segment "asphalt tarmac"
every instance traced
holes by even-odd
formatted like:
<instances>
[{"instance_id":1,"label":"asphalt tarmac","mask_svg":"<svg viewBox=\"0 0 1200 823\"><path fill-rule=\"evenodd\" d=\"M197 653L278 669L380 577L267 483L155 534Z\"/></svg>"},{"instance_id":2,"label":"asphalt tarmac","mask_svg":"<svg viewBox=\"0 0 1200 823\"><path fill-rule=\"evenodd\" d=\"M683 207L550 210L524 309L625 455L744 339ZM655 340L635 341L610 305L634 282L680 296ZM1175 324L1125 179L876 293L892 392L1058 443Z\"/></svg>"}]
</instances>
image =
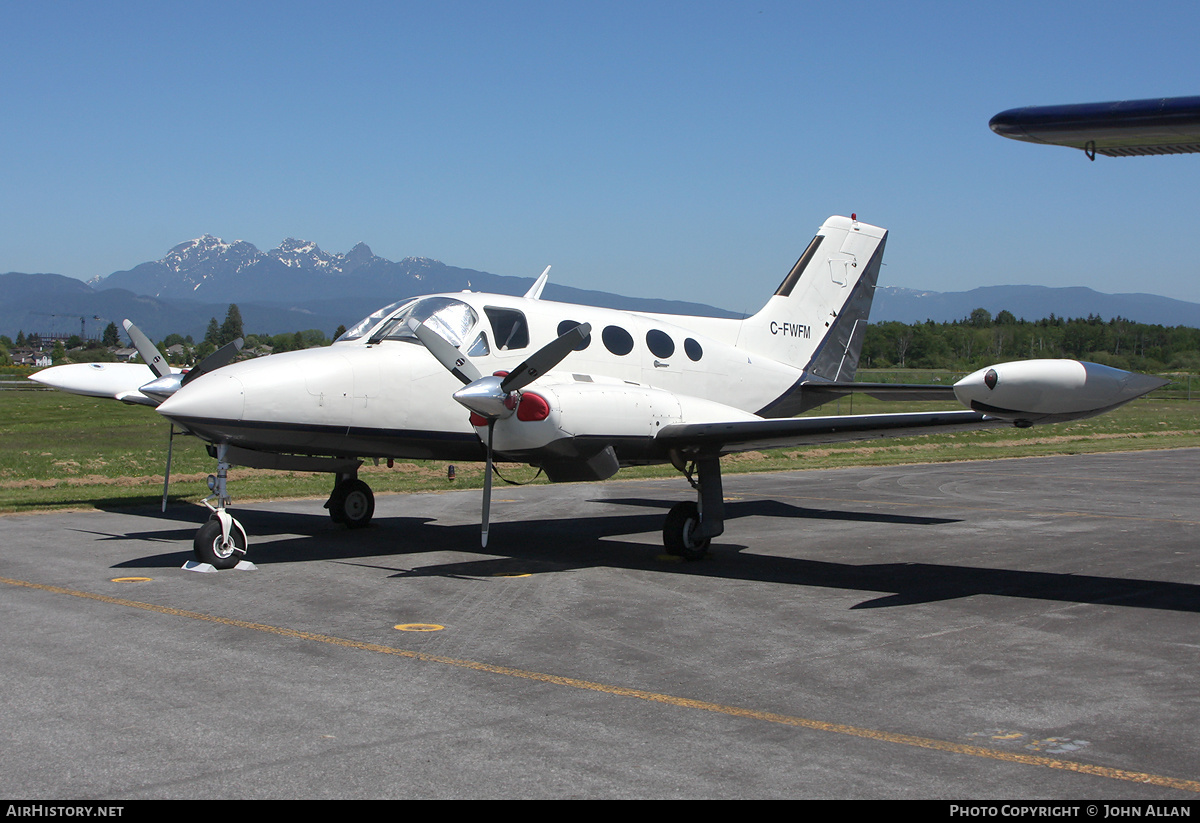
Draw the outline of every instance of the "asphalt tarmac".
<instances>
[{"instance_id":1,"label":"asphalt tarmac","mask_svg":"<svg viewBox=\"0 0 1200 823\"><path fill-rule=\"evenodd\" d=\"M661 522L670 505L691 495L684 479L496 489L490 546L479 550L479 491L379 496L373 526L354 532L334 524L315 500L238 506L257 570L202 573L182 570L205 509L0 516L0 796L40 800L170 798L762 798L1123 799L1190 804L1200 797L1200 552L1200 449L932 465L726 476L728 526L703 562L684 563L661 554Z\"/></svg>"}]
</instances>

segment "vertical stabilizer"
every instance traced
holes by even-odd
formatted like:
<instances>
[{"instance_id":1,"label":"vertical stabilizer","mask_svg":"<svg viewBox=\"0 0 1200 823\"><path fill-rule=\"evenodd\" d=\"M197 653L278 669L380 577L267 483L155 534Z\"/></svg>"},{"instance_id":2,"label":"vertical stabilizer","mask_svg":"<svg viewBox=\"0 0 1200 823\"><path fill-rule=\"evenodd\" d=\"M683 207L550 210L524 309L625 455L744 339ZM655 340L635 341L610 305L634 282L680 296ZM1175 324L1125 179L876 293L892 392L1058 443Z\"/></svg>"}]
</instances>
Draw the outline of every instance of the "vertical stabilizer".
<instances>
[{"instance_id":1,"label":"vertical stabilizer","mask_svg":"<svg viewBox=\"0 0 1200 823\"><path fill-rule=\"evenodd\" d=\"M837 215L828 219L767 304L759 312L743 321L736 346L804 370L809 381L849 382L854 379L885 245L887 230Z\"/></svg>"}]
</instances>

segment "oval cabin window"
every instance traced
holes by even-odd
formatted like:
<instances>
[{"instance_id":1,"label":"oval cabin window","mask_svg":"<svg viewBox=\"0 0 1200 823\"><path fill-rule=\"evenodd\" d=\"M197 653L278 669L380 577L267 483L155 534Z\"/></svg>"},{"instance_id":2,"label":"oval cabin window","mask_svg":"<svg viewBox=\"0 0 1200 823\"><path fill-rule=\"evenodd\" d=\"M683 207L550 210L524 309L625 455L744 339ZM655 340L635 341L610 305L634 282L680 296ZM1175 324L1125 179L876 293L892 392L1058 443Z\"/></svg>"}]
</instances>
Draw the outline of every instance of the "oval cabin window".
<instances>
[{"instance_id":1,"label":"oval cabin window","mask_svg":"<svg viewBox=\"0 0 1200 823\"><path fill-rule=\"evenodd\" d=\"M619 326L607 326L602 333L602 342L611 353L620 356L628 355L632 350L634 345L633 339L629 332Z\"/></svg>"}]
</instances>

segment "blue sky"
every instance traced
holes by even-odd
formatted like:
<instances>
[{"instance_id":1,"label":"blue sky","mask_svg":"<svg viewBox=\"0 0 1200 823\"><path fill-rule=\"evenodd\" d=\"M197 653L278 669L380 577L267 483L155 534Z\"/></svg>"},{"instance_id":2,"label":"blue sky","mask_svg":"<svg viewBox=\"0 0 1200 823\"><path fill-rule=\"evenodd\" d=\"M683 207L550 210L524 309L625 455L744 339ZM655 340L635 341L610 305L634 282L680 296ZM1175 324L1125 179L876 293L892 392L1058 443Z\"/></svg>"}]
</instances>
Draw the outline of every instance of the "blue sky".
<instances>
[{"instance_id":1,"label":"blue sky","mask_svg":"<svg viewBox=\"0 0 1200 823\"><path fill-rule=\"evenodd\" d=\"M736 310L755 310L781 280L825 216L851 213L891 230L881 284L946 291L1001 284L1087 285L1105 292L1143 291L1200 302L1200 266L1195 249L1200 155L1086 160L1080 151L1005 141L986 128L991 115L1011 107L1200 94L1200 4L1056 3L558 2L0 2L0 271L49 271L87 279L162 257L175 244L206 233L270 248L291 235L340 253L362 240L383 257L423 256L507 275L534 276L550 263L555 282L643 296L688 298Z\"/></svg>"}]
</instances>

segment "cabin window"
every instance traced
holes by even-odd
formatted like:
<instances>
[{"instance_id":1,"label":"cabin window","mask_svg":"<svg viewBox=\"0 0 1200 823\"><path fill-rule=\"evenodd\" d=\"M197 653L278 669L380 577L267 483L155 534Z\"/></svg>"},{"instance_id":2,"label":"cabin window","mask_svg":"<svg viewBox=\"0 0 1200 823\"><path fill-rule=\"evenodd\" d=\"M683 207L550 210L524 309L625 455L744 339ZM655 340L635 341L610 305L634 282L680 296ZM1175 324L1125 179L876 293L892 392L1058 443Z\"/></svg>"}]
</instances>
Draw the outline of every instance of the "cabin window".
<instances>
[{"instance_id":1,"label":"cabin window","mask_svg":"<svg viewBox=\"0 0 1200 823\"><path fill-rule=\"evenodd\" d=\"M566 333L578 325L579 321L569 320L564 320L558 324L557 331L557 335L560 336ZM591 337L590 332L582 341L575 346L574 351L583 351L591 344Z\"/></svg>"},{"instance_id":2,"label":"cabin window","mask_svg":"<svg viewBox=\"0 0 1200 823\"><path fill-rule=\"evenodd\" d=\"M675 344L668 334L660 330L652 329L646 333L646 343L651 352L657 357L665 359L671 357L675 350Z\"/></svg>"},{"instance_id":3,"label":"cabin window","mask_svg":"<svg viewBox=\"0 0 1200 823\"><path fill-rule=\"evenodd\" d=\"M622 356L629 354L633 349L634 341L629 332L620 327L609 325L602 331L602 342L609 351L615 355Z\"/></svg>"},{"instance_id":4,"label":"cabin window","mask_svg":"<svg viewBox=\"0 0 1200 823\"><path fill-rule=\"evenodd\" d=\"M499 351L506 351L525 348L529 345L529 333L526 319L523 313L516 310L492 307L485 307L484 311L492 325L493 336Z\"/></svg>"},{"instance_id":5,"label":"cabin window","mask_svg":"<svg viewBox=\"0 0 1200 823\"><path fill-rule=\"evenodd\" d=\"M684 347L685 352L691 361L699 361L703 355L703 350L699 342L690 337L685 340Z\"/></svg>"}]
</instances>

